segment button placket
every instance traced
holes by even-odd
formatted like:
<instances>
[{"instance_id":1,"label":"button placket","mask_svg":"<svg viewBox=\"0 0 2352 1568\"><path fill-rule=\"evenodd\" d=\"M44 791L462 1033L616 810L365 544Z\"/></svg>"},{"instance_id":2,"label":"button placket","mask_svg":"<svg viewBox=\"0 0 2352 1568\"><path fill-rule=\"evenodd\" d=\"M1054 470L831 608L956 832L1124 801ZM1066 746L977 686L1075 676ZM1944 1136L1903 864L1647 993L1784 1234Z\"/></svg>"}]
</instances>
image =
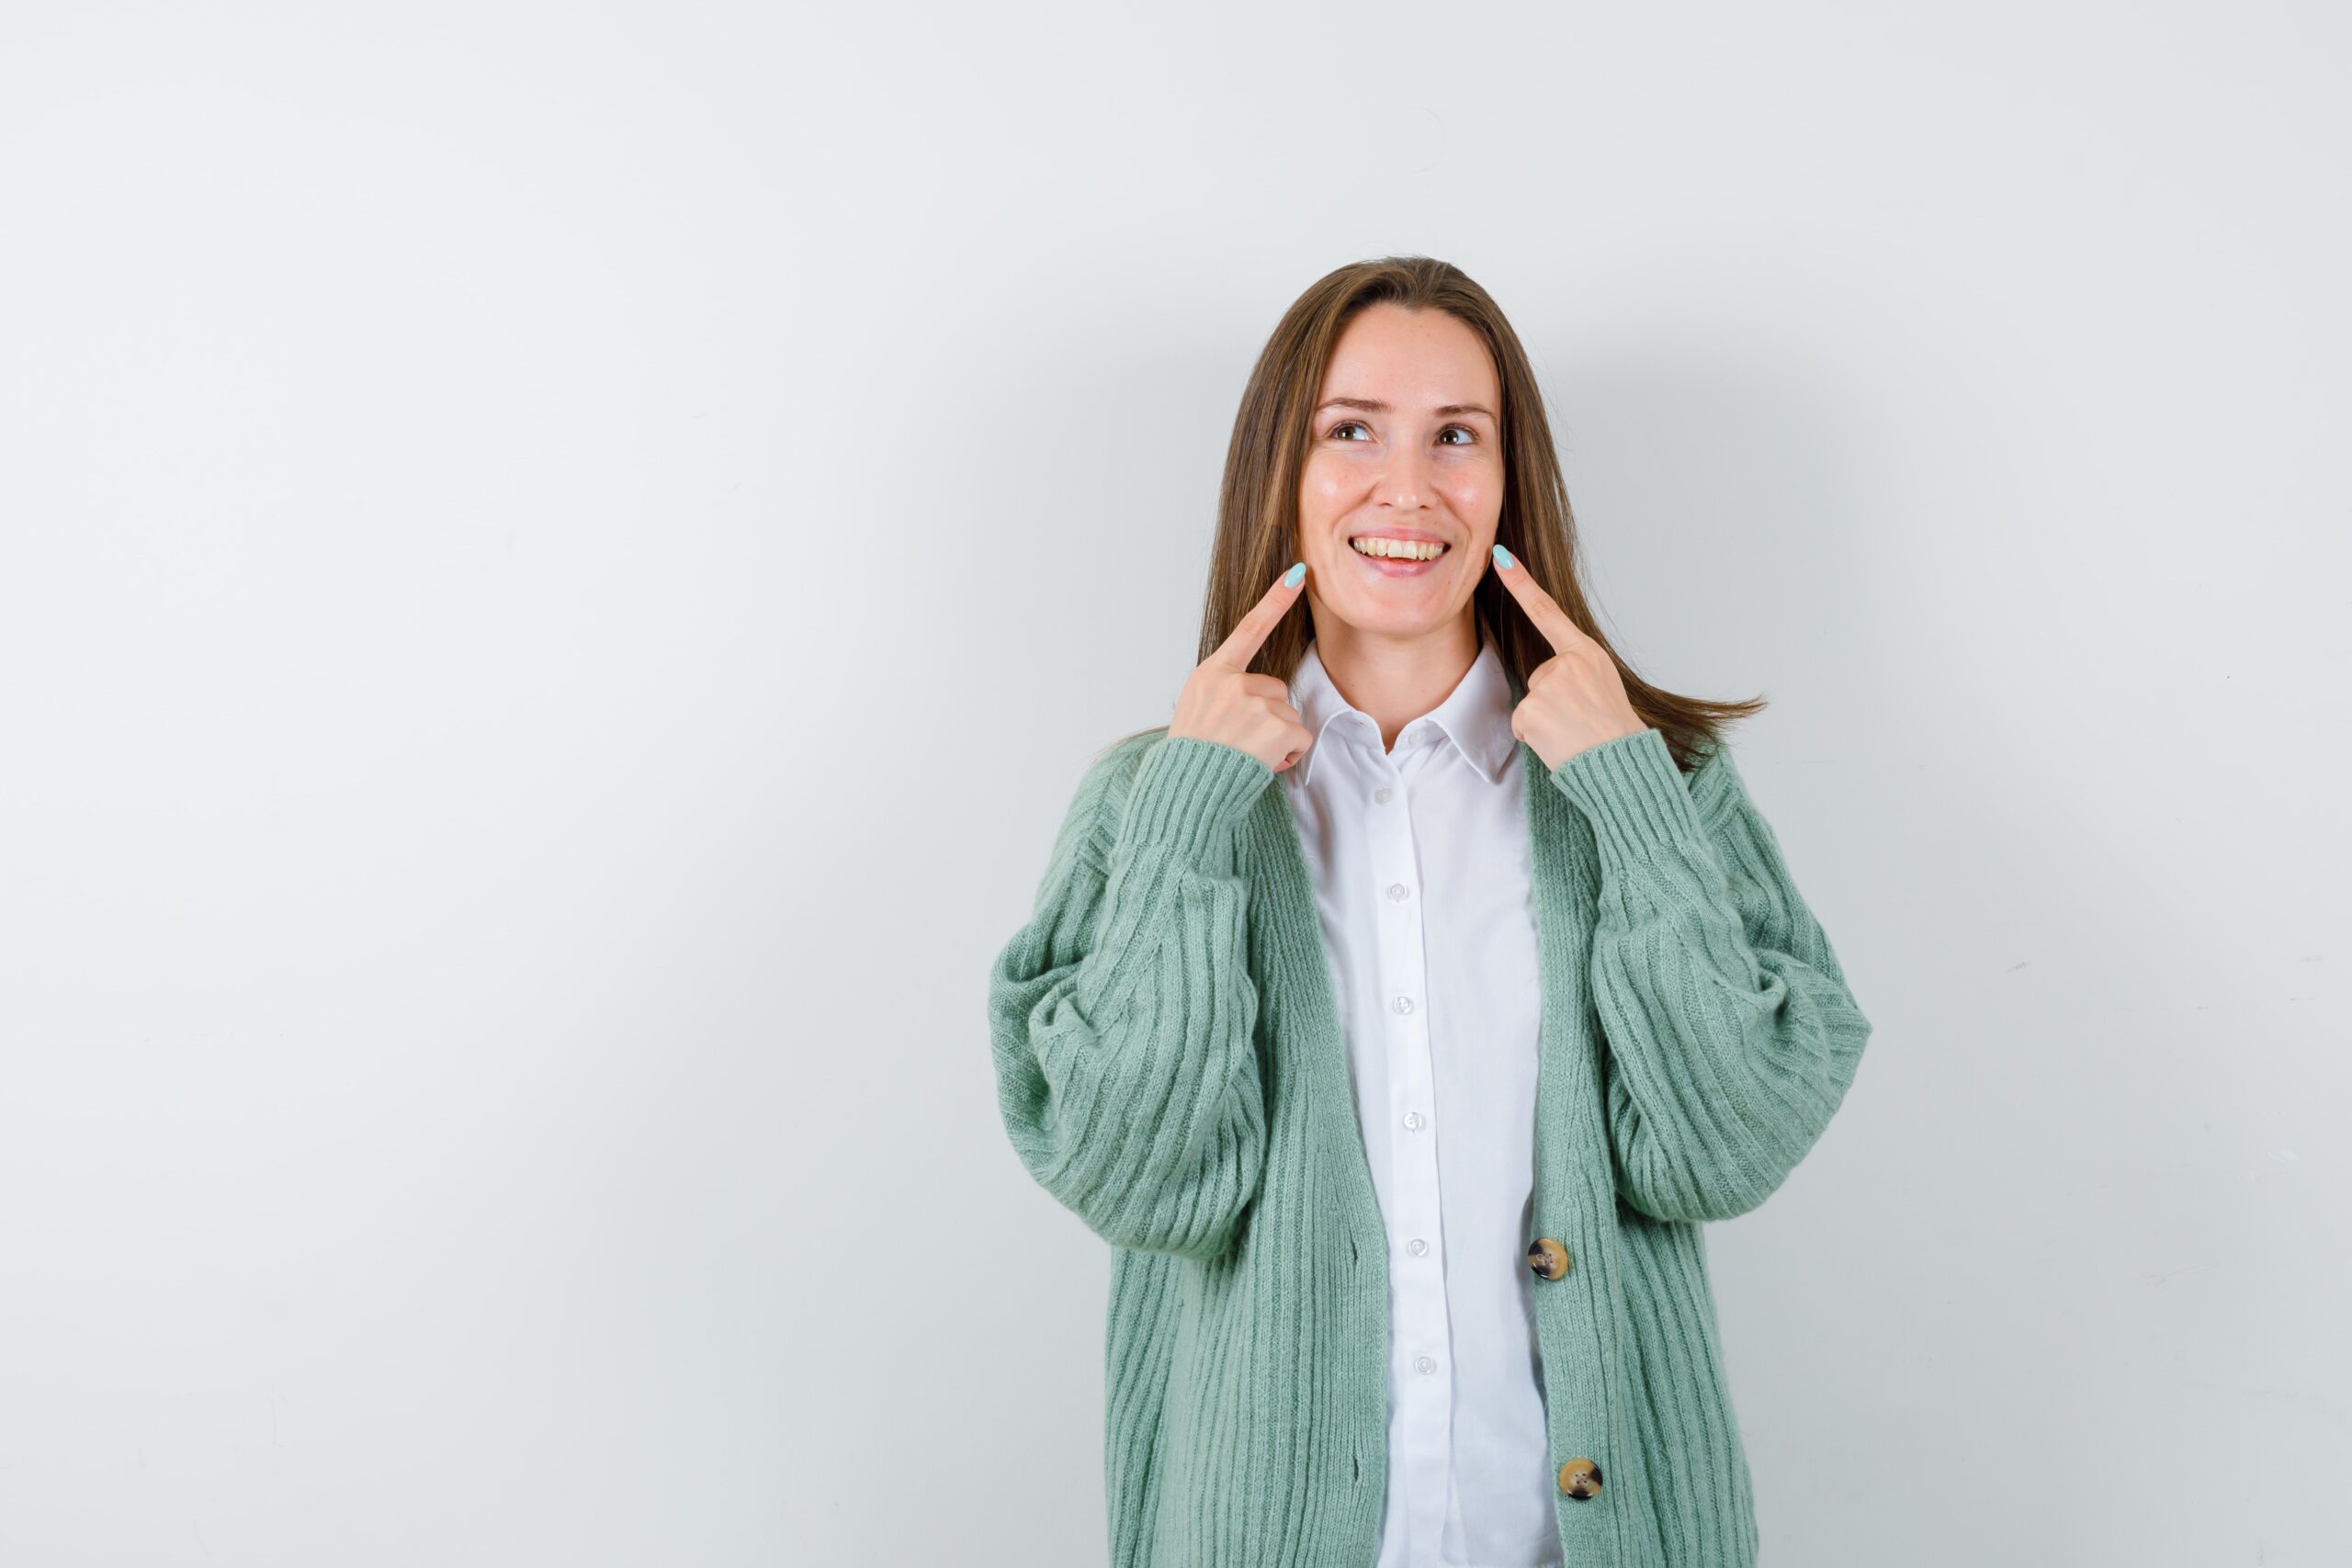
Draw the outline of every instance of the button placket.
<instances>
[{"instance_id":1,"label":"button placket","mask_svg":"<svg viewBox=\"0 0 2352 1568\"><path fill-rule=\"evenodd\" d=\"M1392 1271L1396 1313L1393 1351L1398 1369L1402 1442L1408 1453L1407 1512L1414 1561L1436 1561L1448 1506L1444 1478L1451 1474L1452 1413L1449 1311L1444 1286L1433 1063L1425 1000L1426 954L1416 847L1408 790L1388 753L1382 754L1388 779L1373 795L1384 808L1366 814L1373 886L1383 892L1378 931L1378 974L1385 995L1391 1123L1402 1130L1391 1145L1394 1210L1388 1221L1411 1262Z\"/></svg>"},{"instance_id":2,"label":"button placket","mask_svg":"<svg viewBox=\"0 0 2352 1568\"><path fill-rule=\"evenodd\" d=\"M1357 1116L1379 1201L1375 1236L1349 1235L1351 1268L1369 1272L1373 1247L1388 1247L1387 1287L1395 1330L1387 1344L1389 1540L1383 1562L1532 1562L1551 1550L1553 1515L1595 1509L1602 1454L1559 1443L1539 1364L1511 1333L1429 1337L1425 1325L1449 1325L1453 1307L1514 1329L1524 1306L1530 1341L1561 1309L1585 1303L1586 1260L1554 1257L1539 1232L1564 1228L1531 1191L1537 1119L1525 1113L1539 1077L1541 935L1524 841L1526 770L1496 773L1487 751L1502 697L1493 654L1483 652L1479 685L1453 708L1469 722L1459 727L1425 717L1384 748L1378 725L1323 687L1303 688L1302 712L1323 737L1312 772L1295 770L1290 803L1297 811L1331 970ZM1531 1489L1465 1514L1454 1490L1455 1448L1474 1470L1493 1471L1498 1461L1555 1476L1549 1498ZM1350 1444L1353 1481L1376 1483L1377 1454ZM1481 1261L1495 1254L1530 1270L1514 1278ZM1454 1242L1462 1245L1466 1274L1446 1277ZM1451 1400L1455 1373L1469 1403Z\"/></svg>"}]
</instances>

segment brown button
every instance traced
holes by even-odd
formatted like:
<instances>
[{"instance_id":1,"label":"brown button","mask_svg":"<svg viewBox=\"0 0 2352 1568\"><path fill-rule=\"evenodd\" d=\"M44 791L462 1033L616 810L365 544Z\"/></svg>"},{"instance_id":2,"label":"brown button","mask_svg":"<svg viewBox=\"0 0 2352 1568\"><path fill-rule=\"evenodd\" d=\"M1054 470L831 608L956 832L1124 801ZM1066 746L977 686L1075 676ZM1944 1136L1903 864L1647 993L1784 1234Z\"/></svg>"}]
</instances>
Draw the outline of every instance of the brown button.
<instances>
[{"instance_id":1,"label":"brown button","mask_svg":"<svg viewBox=\"0 0 2352 1568\"><path fill-rule=\"evenodd\" d=\"M1569 1255L1562 1244L1555 1238L1540 1237L1529 1247L1527 1256L1530 1267L1535 1274L1546 1280L1555 1280L1563 1277L1569 1269Z\"/></svg>"},{"instance_id":2,"label":"brown button","mask_svg":"<svg viewBox=\"0 0 2352 1568\"><path fill-rule=\"evenodd\" d=\"M1577 1458L1570 1461L1562 1466L1558 1473L1558 1483L1561 1490L1570 1496L1581 1500L1588 1500L1597 1495L1601 1489L1601 1475L1599 1466L1588 1458Z\"/></svg>"}]
</instances>

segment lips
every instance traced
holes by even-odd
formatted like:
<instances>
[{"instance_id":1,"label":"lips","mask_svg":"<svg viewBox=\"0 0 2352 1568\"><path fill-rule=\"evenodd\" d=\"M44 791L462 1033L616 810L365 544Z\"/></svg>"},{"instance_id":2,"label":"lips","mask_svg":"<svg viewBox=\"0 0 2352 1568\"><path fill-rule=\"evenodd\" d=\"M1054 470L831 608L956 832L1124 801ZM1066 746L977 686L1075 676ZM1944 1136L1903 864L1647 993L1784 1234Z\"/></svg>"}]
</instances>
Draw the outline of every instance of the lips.
<instances>
[{"instance_id":1,"label":"lips","mask_svg":"<svg viewBox=\"0 0 2352 1568\"><path fill-rule=\"evenodd\" d=\"M1410 578L1430 575L1451 553L1451 547L1442 549L1438 555L1427 559L1394 558L1367 556L1355 549L1351 543L1349 553L1369 572L1386 578Z\"/></svg>"},{"instance_id":2,"label":"lips","mask_svg":"<svg viewBox=\"0 0 2352 1568\"><path fill-rule=\"evenodd\" d=\"M1409 562L1418 559L1418 551L1434 547L1435 553L1427 558L1432 561L1450 552L1453 543L1442 536L1423 530L1385 528L1348 536L1348 543L1351 552L1366 558L1377 560L1397 559ZM1385 552L1392 547L1410 547L1417 555L1407 556L1400 547L1394 556ZM1358 546L1373 546L1382 553L1376 553Z\"/></svg>"}]
</instances>

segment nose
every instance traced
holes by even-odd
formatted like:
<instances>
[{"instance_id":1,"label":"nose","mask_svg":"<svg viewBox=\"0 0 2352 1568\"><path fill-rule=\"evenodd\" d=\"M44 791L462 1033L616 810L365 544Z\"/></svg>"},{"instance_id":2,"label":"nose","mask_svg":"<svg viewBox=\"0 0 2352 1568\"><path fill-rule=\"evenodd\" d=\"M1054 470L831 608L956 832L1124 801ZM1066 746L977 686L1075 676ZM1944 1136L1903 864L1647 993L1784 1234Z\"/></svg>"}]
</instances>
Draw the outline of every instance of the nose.
<instances>
[{"instance_id":1,"label":"nose","mask_svg":"<svg viewBox=\"0 0 2352 1568\"><path fill-rule=\"evenodd\" d=\"M1418 510L1426 503L1429 491L1427 464L1428 456L1416 446L1396 452L1383 472L1380 484L1381 497L1385 503L1399 511Z\"/></svg>"}]
</instances>

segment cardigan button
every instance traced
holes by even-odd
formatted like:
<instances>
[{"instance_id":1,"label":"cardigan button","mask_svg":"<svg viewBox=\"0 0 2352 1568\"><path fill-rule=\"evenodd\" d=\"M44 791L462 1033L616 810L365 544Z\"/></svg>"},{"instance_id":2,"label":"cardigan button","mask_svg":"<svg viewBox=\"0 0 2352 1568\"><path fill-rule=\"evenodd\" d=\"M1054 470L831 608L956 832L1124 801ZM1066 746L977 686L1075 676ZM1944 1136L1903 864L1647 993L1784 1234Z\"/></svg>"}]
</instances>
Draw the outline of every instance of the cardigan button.
<instances>
[{"instance_id":1,"label":"cardigan button","mask_svg":"<svg viewBox=\"0 0 2352 1568\"><path fill-rule=\"evenodd\" d=\"M1598 1495L1601 1488L1601 1473L1599 1466L1587 1457L1569 1460L1558 1472L1558 1483L1562 1492L1577 1500L1589 1500Z\"/></svg>"},{"instance_id":2,"label":"cardigan button","mask_svg":"<svg viewBox=\"0 0 2352 1568\"><path fill-rule=\"evenodd\" d=\"M1564 1246L1555 1238L1540 1237L1529 1247L1527 1256L1530 1267L1536 1275L1547 1280L1555 1280L1565 1276L1570 1266L1569 1255Z\"/></svg>"}]
</instances>

